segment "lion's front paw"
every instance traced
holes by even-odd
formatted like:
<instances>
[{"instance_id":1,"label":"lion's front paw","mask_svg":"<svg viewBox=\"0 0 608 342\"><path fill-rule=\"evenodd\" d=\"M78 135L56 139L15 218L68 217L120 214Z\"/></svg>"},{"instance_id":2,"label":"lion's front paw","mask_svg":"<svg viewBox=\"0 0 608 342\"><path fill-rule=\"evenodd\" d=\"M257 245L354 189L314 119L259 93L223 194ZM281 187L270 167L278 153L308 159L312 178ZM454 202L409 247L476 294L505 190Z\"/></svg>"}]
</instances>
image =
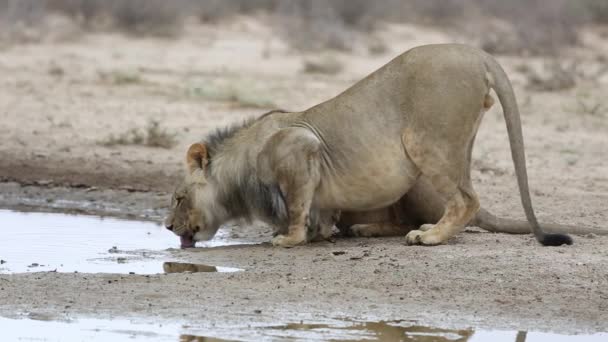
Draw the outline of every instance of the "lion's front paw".
<instances>
[{"instance_id":1,"label":"lion's front paw","mask_svg":"<svg viewBox=\"0 0 608 342\"><path fill-rule=\"evenodd\" d=\"M287 235L278 235L272 239L272 242L273 246L283 247L288 248L290 248L303 243L305 242L305 239L295 239L294 237Z\"/></svg>"},{"instance_id":2,"label":"lion's front paw","mask_svg":"<svg viewBox=\"0 0 608 342\"><path fill-rule=\"evenodd\" d=\"M408 245L423 245L430 246L437 245L443 243L442 239L432 232L430 231L414 230L409 232L406 236L406 241Z\"/></svg>"}]
</instances>

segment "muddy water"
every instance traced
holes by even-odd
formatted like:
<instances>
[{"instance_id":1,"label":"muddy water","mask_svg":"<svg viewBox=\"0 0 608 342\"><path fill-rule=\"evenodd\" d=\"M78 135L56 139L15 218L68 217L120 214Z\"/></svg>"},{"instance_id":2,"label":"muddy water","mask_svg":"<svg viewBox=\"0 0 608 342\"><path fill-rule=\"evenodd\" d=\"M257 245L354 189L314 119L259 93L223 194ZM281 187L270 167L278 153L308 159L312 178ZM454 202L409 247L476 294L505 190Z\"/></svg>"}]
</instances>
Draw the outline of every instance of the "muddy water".
<instances>
[{"instance_id":1,"label":"muddy water","mask_svg":"<svg viewBox=\"0 0 608 342\"><path fill-rule=\"evenodd\" d=\"M159 225L149 222L141 222L80 215L71 215L51 213L28 213L0 210L0 273L13 273L51 271L64 272L153 274L165 272L164 262L172 259L169 248L179 248L179 241L175 236ZM220 234L214 240L205 243L206 246L216 246L237 243ZM203 265L221 272L239 270L213 265ZM196 271L196 266L190 266L190 271Z\"/></svg>"},{"instance_id":2,"label":"muddy water","mask_svg":"<svg viewBox=\"0 0 608 342\"><path fill-rule=\"evenodd\" d=\"M39 319L16 319L0 318L0 327L2 327L2 339L7 341L20 340L55 341L221 341L235 340L252 341L277 341L281 340L302 341L368 341L465 342L554 342L568 341L581 342L598 342L608 340L608 334L580 335L562 335L549 333L475 330L471 329L451 330L417 326L411 323L397 322L352 322L346 321L323 324L312 324L298 323L273 326L256 326L203 328L175 323L152 324L132 321L124 319L107 320L93 319L83 319L68 321L48 321Z\"/></svg>"}]
</instances>

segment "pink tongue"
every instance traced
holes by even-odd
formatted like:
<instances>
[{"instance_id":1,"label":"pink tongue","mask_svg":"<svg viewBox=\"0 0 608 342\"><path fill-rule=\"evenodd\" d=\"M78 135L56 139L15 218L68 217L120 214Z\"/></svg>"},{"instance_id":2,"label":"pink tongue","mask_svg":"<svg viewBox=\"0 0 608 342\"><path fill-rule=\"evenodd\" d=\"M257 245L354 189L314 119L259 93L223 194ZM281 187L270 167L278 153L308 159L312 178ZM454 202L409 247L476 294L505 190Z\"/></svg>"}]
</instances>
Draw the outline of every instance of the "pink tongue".
<instances>
[{"instance_id":1,"label":"pink tongue","mask_svg":"<svg viewBox=\"0 0 608 342\"><path fill-rule=\"evenodd\" d=\"M183 249L187 248L191 248L195 246L195 243L192 237L193 236L180 236L181 248Z\"/></svg>"}]
</instances>

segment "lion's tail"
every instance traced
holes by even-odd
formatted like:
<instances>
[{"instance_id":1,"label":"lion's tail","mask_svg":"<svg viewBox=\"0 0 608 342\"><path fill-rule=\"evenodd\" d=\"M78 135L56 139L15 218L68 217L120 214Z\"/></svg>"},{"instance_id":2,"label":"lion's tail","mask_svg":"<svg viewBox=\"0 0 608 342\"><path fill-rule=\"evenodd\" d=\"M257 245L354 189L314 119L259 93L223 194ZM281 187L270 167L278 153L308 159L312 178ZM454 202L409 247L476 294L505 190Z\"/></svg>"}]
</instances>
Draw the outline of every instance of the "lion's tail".
<instances>
[{"instance_id":1,"label":"lion's tail","mask_svg":"<svg viewBox=\"0 0 608 342\"><path fill-rule=\"evenodd\" d=\"M521 201L528 221L536 238L542 245L549 246L558 246L564 244L572 244L572 240L570 236L563 234L548 234L543 231L538 222L533 209L528 184L522 128L520 120L520 116L518 107L512 86L505 72L495 59L489 55L486 55L486 65L491 77L489 77L490 87L494 89L500 101L506 123L514 166L520 192Z\"/></svg>"},{"instance_id":2,"label":"lion's tail","mask_svg":"<svg viewBox=\"0 0 608 342\"><path fill-rule=\"evenodd\" d=\"M499 217L482 208L481 208L473 220L470 224L491 232L499 233L520 234L528 234L532 231L530 223L524 220L519 220ZM545 231L553 233L585 235L589 234L602 235L608 235L608 229L567 225L551 223L540 223L541 228Z\"/></svg>"}]
</instances>

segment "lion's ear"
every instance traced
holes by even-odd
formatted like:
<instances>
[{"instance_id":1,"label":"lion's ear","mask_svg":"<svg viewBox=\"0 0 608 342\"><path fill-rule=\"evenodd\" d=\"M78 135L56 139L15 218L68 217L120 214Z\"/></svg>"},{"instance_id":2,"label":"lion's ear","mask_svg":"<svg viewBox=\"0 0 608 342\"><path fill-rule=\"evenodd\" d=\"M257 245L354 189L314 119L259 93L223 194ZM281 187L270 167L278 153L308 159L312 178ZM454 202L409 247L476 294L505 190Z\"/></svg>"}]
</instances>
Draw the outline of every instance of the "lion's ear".
<instances>
[{"instance_id":1,"label":"lion's ear","mask_svg":"<svg viewBox=\"0 0 608 342\"><path fill-rule=\"evenodd\" d=\"M189 172L192 173L197 170L204 170L208 163L208 158L207 149L205 145L201 143L195 143L190 146L188 150L186 158L187 160L187 164Z\"/></svg>"}]
</instances>

